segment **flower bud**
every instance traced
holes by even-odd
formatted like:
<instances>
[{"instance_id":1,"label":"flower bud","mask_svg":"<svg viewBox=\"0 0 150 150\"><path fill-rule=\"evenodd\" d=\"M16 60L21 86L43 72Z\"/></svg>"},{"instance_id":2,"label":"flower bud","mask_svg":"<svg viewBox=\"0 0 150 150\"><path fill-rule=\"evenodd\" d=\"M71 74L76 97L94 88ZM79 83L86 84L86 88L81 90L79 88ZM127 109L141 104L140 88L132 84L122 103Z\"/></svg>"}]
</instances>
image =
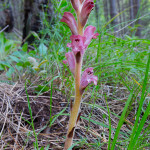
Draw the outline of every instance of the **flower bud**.
<instances>
[{"instance_id":1,"label":"flower bud","mask_svg":"<svg viewBox=\"0 0 150 150\"><path fill-rule=\"evenodd\" d=\"M85 32L84 30L84 35L86 38L85 43L84 44L86 48L87 48L87 47L90 43L92 38L96 39L99 34L100 33L94 33L96 29L96 27L89 25L91 26L86 27Z\"/></svg>"},{"instance_id":2,"label":"flower bud","mask_svg":"<svg viewBox=\"0 0 150 150\"><path fill-rule=\"evenodd\" d=\"M79 17L80 21L81 24L83 28L84 27L86 23L90 13L94 6L94 4L93 0L85 0L82 7L80 15L80 19Z\"/></svg>"},{"instance_id":3,"label":"flower bud","mask_svg":"<svg viewBox=\"0 0 150 150\"><path fill-rule=\"evenodd\" d=\"M80 92L83 93L85 89L89 84L89 83L93 82L95 86L96 84L97 86L97 83L98 77L93 75L93 68L91 67L89 68L87 68L83 73L81 78L80 87Z\"/></svg>"},{"instance_id":4,"label":"flower bud","mask_svg":"<svg viewBox=\"0 0 150 150\"><path fill-rule=\"evenodd\" d=\"M59 21L64 22L69 26L69 27L73 35L77 35L78 33L77 28L77 24L75 19L72 13L68 12L65 12L62 19Z\"/></svg>"},{"instance_id":5,"label":"flower bud","mask_svg":"<svg viewBox=\"0 0 150 150\"><path fill-rule=\"evenodd\" d=\"M72 5L76 12L79 13L81 10L83 0L71 0Z\"/></svg>"},{"instance_id":6,"label":"flower bud","mask_svg":"<svg viewBox=\"0 0 150 150\"><path fill-rule=\"evenodd\" d=\"M69 52L65 54L67 60L64 60L63 62L64 64L68 64L71 72L72 72L74 76L75 74L75 58L73 52Z\"/></svg>"}]
</instances>

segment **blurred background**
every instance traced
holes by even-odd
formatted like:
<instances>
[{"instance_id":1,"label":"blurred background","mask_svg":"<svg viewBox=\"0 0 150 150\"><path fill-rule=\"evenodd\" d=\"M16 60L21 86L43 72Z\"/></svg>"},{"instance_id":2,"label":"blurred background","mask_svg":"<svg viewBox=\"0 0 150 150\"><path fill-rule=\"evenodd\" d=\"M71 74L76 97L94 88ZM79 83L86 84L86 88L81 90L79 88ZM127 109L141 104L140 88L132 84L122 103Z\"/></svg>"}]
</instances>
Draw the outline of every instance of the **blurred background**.
<instances>
[{"instance_id":1,"label":"blurred background","mask_svg":"<svg viewBox=\"0 0 150 150\"><path fill-rule=\"evenodd\" d=\"M96 26L100 31L102 28L110 32L115 34L117 36L123 36L127 35L132 36L137 36L140 38L149 38L150 28L150 0L95 0L95 7L90 17L90 23ZM54 0L56 1L48 0L0 0L0 28L7 28L3 31L8 32L14 32L18 33L19 32L23 39L28 35L30 31L39 32L40 29L45 26L44 18L49 22L49 25L52 25L62 18L61 16L65 10L72 10L71 6L72 5L68 4L69 0Z\"/></svg>"}]
</instances>

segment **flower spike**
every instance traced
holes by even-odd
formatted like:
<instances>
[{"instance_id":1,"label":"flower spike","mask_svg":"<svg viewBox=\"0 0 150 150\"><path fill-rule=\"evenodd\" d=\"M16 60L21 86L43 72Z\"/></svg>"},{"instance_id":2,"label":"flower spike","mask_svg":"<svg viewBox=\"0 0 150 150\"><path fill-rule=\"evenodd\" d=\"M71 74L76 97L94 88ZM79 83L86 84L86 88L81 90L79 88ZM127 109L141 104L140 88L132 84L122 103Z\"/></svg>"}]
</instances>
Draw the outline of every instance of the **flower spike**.
<instances>
[{"instance_id":1,"label":"flower spike","mask_svg":"<svg viewBox=\"0 0 150 150\"><path fill-rule=\"evenodd\" d=\"M83 73L81 79L80 88L80 92L83 93L85 89L88 85L89 83L93 82L95 86L96 84L97 86L97 83L98 77L93 75L93 68L91 67L89 68L87 68Z\"/></svg>"},{"instance_id":2,"label":"flower spike","mask_svg":"<svg viewBox=\"0 0 150 150\"><path fill-rule=\"evenodd\" d=\"M84 27L86 23L90 13L94 6L94 4L93 0L85 0L82 7L80 17L80 21L82 26Z\"/></svg>"},{"instance_id":3,"label":"flower spike","mask_svg":"<svg viewBox=\"0 0 150 150\"><path fill-rule=\"evenodd\" d=\"M75 19L72 13L68 12L64 12L63 18L59 21L64 22L65 22L69 27L73 35L77 35L78 33L77 28L77 24Z\"/></svg>"},{"instance_id":4,"label":"flower spike","mask_svg":"<svg viewBox=\"0 0 150 150\"><path fill-rule=\"evenodd\" d=\"M65 54L67 60L64 60L63 62L64 64L68 64L71 72L72 72L74 76L75 74L75 58L73 52L69 52Z\"/></svg>"},{"instance_id":5,"label":"flower spike","mask_svg":"<svg viewBox=\"0 0 150 150\"><path fill-rule=\"evenodd\" d=\"M67 44L67 47L71 47L72 51L65 54L66 58L67 59L63 61L63 63L68 64L70 69L74 76L75 82L75 99L73 105L71 103L70 117L66 139L64 147L64 150L68 150L69 147L71 147L73 140L74 135L77 124L80 118L81 113L79 113L80 111L80 104L82 100L82 96L85 89L92 81L96 86L98 78L98 77L93 75L93 68L87 68L83 73L81 77L82 64L83 56L85 52L86 49L90 43L92 38L96 39L99 34L98 33L94 33L96 29L96 28L92 26L88 26L84 32L84 27L86 23L90 13L94 6L94 4L93 0L71 0L72 5L74 9L76 12L77 18L77 22L76 22L74 17L71 13L67 12L65 12L61 21L66 23L69 27L71 30L72 34L70 38L71 42Z\"/></svg>"},{"instance_id":6,"label":"flower spike","mask_svg":"<svg viewBox=\"0 0 150 150\"><path fill-rule=\"evenodd\" d=\"M85 31L84 32L84 36L86 37L85 44L84 42L86 49L87 47L90 43L92 38L96 39L99 34L100 33L94 33L96 29L96 27L89 25L91 26L86 27Z\"/></svg>"}]
</instances>

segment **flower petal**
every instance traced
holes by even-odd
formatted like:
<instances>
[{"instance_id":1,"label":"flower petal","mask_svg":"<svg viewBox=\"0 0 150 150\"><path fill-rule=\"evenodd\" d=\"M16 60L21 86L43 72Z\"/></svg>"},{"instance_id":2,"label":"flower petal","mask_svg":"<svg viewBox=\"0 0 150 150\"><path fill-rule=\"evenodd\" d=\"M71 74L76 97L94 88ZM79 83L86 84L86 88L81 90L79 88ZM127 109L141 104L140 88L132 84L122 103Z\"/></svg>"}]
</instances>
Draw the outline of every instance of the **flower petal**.
<instances>
[{"instance_id":1,"label":"flower petal","mask_svg":"<svg viewBox=\"0 0 150 150\"><path fill-rule=\"evenodd\" d=\"M85 0L82 7L80 17L80 21L82 26L84 27L86 23L90 13L94 6L94 4L93 0Z\"/></svg>"},{"instance_id":2,"label":"flower petal","mask_svg":"<svg viewBox=\"0 0 150 150\"><path fill-rule=\"evenodd\" d=\"M64 22L69 26L69 27L73 35L77 35L78 33L77 28L77 24L75 19L73 15L71 14L73 13L68 12L64 12L63 18L59 21Z\"/></svg>"},{"instance_id":3,"label":"flower petal","mask_svg":"<svg viewBox=\"0 0 150 150\"><path fill-rule=\"evenodd\" d=\"M70 38L72 42L71 44L72 50L75 56L78 52L82 53L80 54L83 55L85 50L84 41L85 43L85 37L78 35L72 35Z\"/></svg>"},{"instance_id":4,"label":"flower petal","mask_svg":"<svg viewBox=\"0 0 150 150\"><path fill-rule=\"evenodd\" d=\"M73 7L77 13L81 11L82 4L83 0L71 0L71 1Z\"/></svg>"},{"instance_id":5,"label":"flower petal","mask_svg":"<svg viewBox=\"0 0 150 150\"><path fill-rule=\"evenodd\" d=\"M93 40L94 39L98 38L96 37L99 36L99 33L95 33L93 36Z\"/></svg>"},{"instance_id":6,"label":"flower petal","mask_svg":"<svg viewBox=\"0 0 150 150\"><path fill-rule=\"evenodd\" d=\"M64 64L68 64L71 72L72 72L74 76L75 74L75 58L73 52L69 52L65 54L67 60L63 60L63 62Z\"/></svg>"},{"instance_id":7,"label":"flower petal","mask_svg":"<svg viewBox=\"0 0 150 150\"><path fill-rule=\"evenodd\" d=\"M87 68L83 73L81 78L80 89L80 90L82 94L84 90L88 85L89 83L93 82L95 86L96 84L97 86L97 83L98 77L93 75L93 68L91 67L89 68Z\"/></svg>"},{"instance_id":8,"label":"flower petal","mask_svg":"<svg viewBox=\"0 0 150 150\"><path fill-rule=\"evenodd\" d=\"M98 33L94 33L96 29L96 27L89 25L91 26L86 27L85 31L84 32L84 36L86 37L85 44L84 42L86 49L87 47L90 43L92 38L96 39L99 34Z\"/></svg>"},{"instance_id":9,"label":"flower petal","mask_svg":"<svg viewBox=\"0 0 150 150\"><path fill-rule=\"evenodd\" d=\"M67 43L67 47L71 48L72 46L72 44L71 43Z\"/></svg>"},{"instance_id":10,"label":"flower petal","mask_svg":"<svg viewBox=\"0 0 150 150\"><path fill-rule=\"evenodd\" d=\"M68 64L68 61L67 60L63 60L64 65L65 64Z\"/></svg>"}]
</instances>

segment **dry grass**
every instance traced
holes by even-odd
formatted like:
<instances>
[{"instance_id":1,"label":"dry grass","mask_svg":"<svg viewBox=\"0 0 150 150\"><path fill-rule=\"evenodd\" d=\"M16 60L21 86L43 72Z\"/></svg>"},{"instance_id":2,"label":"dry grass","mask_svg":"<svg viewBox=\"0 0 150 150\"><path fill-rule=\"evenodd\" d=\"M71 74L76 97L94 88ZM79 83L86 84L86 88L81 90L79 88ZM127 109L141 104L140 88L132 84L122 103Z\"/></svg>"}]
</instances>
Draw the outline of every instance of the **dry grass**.
<instances>
[{"instance_id":1,"label":"dry grass","mask_svg":"<svg viewBox=\"0 0 150 150\"><path fill-rule=\"evenodd\" d=\"M33 134L33 132L31 126L26 121L30 121L30 117L28 109L27 101L27 97L25 93L25 91L24 84L21 84L9 85L5 83L1 83L0 86L0 119L1 117L0 124L1 133L0 131L1 138L0 145L1 145L1 149L13 149L17 150L24 149L33 149L33 143L35 140ZM29 94L32 111L36 133L40 132L38 136L40 146L44 145L52 144L54 148L56 147L62 149L62 148L60 143L64 143L64 139L62 135L65 135L65 133L59 132L59 128L58 131L56 127L56 122L53 124L51 128L48 127L47 125L49 121L49 96L43 96L41 95L37 97L36 96L33 92L33 87L30 87L26 90L30 91ZM55 101L57 106L53 106L55 112L52 113L57 113L63 108L59 106L63 99L58 95L53 97L53 101ZM65 118L64 116L60 118L58 126L60 126L61 122L63 122L66 117ZM54 130L50 129L53 128L54 126ZM52 132L50 131L53 130Z\"/></svg>"},{"instance_id":2,"label":"dry grass","mask_svg":"<svg viewBox=\"0 0 150 150\"><path fill-rule=\"evenodd\" d=\"M116 115L120 116L122 112L129 93L128 93L126 88L122 87L116 87L105 85L101 85L101 89L98 93L96 97L92 97L88 90L84 95L81 108L82 112L81 118L77 128L74 140L78 141L81 137L87 141L83 144L81 149L90 149L85 145L88 143L92 143L99 142L104 143L99 147L104 150L107 150L107 145L109 133L108 125L109 126L107 106L105 96L106 94L109 108L111 111L111 116L110 114L112 128L116 129L119 119ZM1 149L10 150L27 150L34 149L33 144L35 141L31 125L26 121L31 121L28 109L27 96L25 92L25 88L24 84L17 83L13 85L11 85L4 83L0 83L0 132L1 138L0 145ZM27 86L27 89L30 100L36 133L38 134L38 141L39 147L45 147L50 143L50 150L62 150L65 138L68 119L69 118L67 115L58 115L64 109L64 113L69 113L68 106L68 99L60 94L60 92L53 92L52 103L52 116L58 114L57 118L53 124L49 127L49 119L50 109L49 105L50 99L50 92L43 93L42 95L37 96L34 90L36 86ZM118 138L123 140L125 136L129 133L134 122L134 116L136 112L136 109L133 109L128 116L125 121L121 129L122 134ZM114 135L115 130L112 130L111 135L112 140ZM134 103L134 107L137 102ZM97 123L103 124L101 125Z\"/></svg>"}]
</instances>

